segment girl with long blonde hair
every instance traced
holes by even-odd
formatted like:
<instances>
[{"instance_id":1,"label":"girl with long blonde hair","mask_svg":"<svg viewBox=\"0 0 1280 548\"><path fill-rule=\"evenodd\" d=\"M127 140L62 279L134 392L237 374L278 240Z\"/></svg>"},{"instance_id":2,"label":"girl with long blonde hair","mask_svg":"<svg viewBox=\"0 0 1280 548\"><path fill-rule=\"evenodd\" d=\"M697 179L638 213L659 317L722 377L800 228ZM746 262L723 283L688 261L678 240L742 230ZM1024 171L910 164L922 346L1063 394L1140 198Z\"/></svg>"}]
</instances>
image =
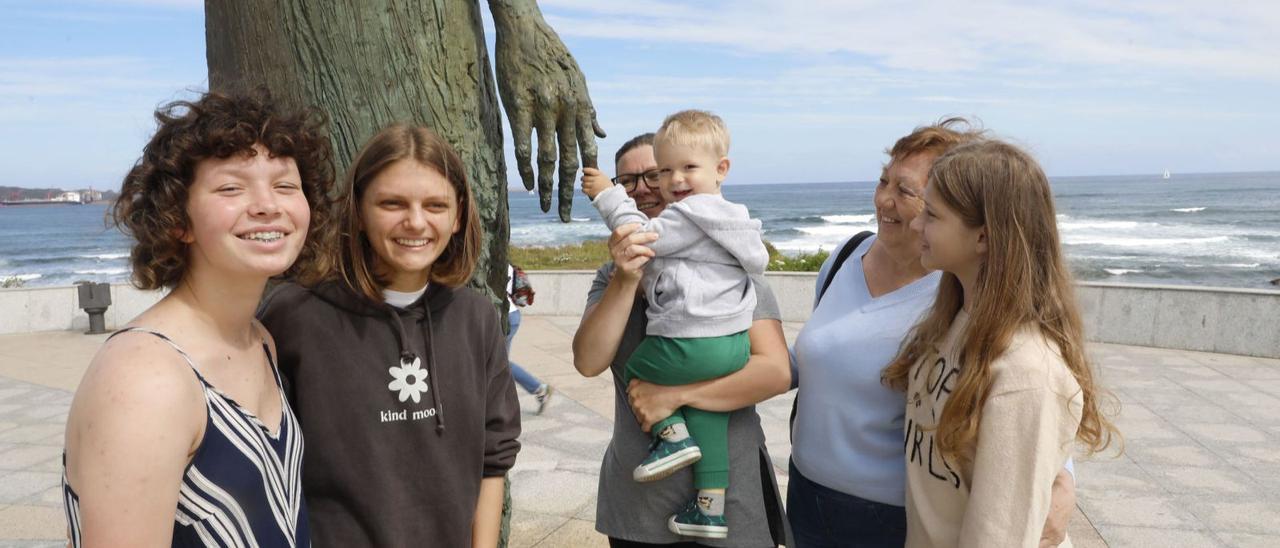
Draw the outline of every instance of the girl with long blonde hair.
<instances>
[{"instance_id":1,"label":"girl with long blonde hair","mask_svg":"<svg viewBox=\"0 0 1280 548\"><path fill-rule=\"evenodd\" d=\"M888 386L906 392L907 546L1036 546L1050 506L1050 486L1076 444L1092 453L1106 448L1118 434L1099 409L1101 394L1085 355L1081 321L1074 296L1072 278L1062 255L1051 191L1043 171L1031 156L1014 146L995 140L985 140L954 147L933 165L924 195L925 209L910 225L920 235L924 268L944 271L934 307L915 328L882 376Z\"/></svg>"}]
</instances>

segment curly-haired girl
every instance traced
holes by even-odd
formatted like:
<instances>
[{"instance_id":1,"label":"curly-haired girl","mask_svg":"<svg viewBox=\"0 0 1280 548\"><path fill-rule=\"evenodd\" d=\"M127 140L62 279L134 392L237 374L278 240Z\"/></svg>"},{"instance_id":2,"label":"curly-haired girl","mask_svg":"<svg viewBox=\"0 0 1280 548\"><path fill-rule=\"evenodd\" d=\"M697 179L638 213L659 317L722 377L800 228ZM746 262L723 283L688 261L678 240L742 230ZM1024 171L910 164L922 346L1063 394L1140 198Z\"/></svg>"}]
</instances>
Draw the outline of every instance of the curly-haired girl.
<instances>
[{"instance_id":1,"label":"curly-haired girl","mask_svg":"<svg viewBox=\"0 0 1280 548\"><path fill-rule=\"evenodd\" d=\"M330 146L324 118L314 111L288 112L276 106L265 91L236 96L208 93L196 100L174 102L157 110L158 129L124 180L113 214L117 226L136 239L131 254L134 284L143 289L167 289L169 294L110 337L95 356L78 388L67 423L63 490L71 543L107 546L207 545L309 546L308 516L300 485L303 438L281 388L271 337L253 315L268 279L289 271L304 278L325 270L319 234L327 229L327 195L333 179Z\"/></svg>"}]
</instances>

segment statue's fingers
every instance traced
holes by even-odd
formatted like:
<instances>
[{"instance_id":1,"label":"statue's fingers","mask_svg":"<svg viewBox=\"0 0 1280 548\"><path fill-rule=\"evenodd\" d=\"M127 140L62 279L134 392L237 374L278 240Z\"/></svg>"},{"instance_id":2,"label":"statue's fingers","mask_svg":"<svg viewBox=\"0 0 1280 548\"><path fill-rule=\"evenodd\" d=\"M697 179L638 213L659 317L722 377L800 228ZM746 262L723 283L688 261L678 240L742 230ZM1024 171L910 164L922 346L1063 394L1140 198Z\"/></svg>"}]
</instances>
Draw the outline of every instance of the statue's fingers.
<instances>
[{"instance_id":1,"label":"statue's fingers","mask_svg":"<svg viewBox=\"0 0 1280 548\"><path fill-rule=\"evenodd\" d=\"M593 131L594 117L592 110L588 107L578 106L576 118L576 133L582 161L582 167L598 168L598 150Z\"/></svg>"},{"instance_id":2,"label":"statue's fingers","mask_svg":"<svg viewBox=\"0 0 1280 548\"><path fill-rule=\"evenodd\" d=\"M570 222L574 187L577 172L579 167L578 156L577 120L573 113L566 110L560 117L558 128L559 158L559 215L562 222Z\"/></svg>"},{"instance_id":3,"label":"statue's fingers","mask_svg":"<svg viewBox=\"0 0 1280 548\"><path fill-rule=\"evenodd\" d=\"M607 135L605 131L598 122L597 114L594 106L590 106L590 120L596 137L603 139L607 137Z\"/></svg>"},{"instance_id":4,"label":"statue's fingers","mask_svg":"<svg viewBox=\"0 0 1280 548\"><path fill-rule=\"evenodd\" d=\"M555 181L555 166L557 157L556 136L556 109L550 101L540 100L533 115L538 142L537 158L538 168L538 190L542 212L548 212L550 208L553 188Z\"/></svg>"},{"instance_id":5,"label":"statue's fingers","mask_svg":"<svg viewBox=\"0 0 1280 548\"><path fill-rule=\"evenodd\" d=\"M526 190L533 190L535 183L534 172L531 162L532 153L531 146L532 120L532 101L523 100L507 106L515 148L515 153L518 171Z\"/></svg>"}]
</instances>

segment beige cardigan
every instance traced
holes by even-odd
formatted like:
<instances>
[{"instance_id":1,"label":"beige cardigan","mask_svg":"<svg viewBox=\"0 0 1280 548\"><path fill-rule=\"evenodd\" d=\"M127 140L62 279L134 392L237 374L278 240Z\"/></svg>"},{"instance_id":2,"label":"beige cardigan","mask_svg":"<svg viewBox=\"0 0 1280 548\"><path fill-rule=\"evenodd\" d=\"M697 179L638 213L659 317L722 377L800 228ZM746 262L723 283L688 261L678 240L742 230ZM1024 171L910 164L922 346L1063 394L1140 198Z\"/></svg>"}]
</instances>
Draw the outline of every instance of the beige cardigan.
<instances>
[{"instance_id":1,"label":"beige cardigan","mask_svg":"<svg viewBox=\"0 0 1280 548\"><path fill-rule=\"evenodd\" d=\"M1069 456L1080 421L1083 403L1082 391L1054 345L1030 327L1016 334L1007 351L992 364L992 386L984 405L976 444L968 451L969 463L964 465L944 459L935 445L936 423L951 392L956 388L960 374L956 346L968 322L968 314L961 310L936 354L931 354L913 366L908 383L905 434L907 473L907 547L1037 547L1049 511L1052 483ZM1060 546L1070 548L1070 538Z\"/></svg>"}]
</instances>

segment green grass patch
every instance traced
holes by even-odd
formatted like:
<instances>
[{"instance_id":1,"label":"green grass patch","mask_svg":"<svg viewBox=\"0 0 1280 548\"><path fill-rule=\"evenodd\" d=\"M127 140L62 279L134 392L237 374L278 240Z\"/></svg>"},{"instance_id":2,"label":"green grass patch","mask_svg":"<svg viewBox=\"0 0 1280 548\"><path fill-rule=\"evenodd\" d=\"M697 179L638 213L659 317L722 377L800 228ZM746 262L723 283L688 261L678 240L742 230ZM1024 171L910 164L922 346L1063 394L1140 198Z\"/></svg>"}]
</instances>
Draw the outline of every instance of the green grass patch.
<instances>
[{"instance_id":1,"label":"green grass patch","mask_svg":"<svg viewBox=\"0 0 1280 548\"><path fill-rule=\"evenodd\" d=\"M526 270L595 270L601 265L611 260L606 240L590 240L581 243L554 247L509 247L509 262Z\"/></svg>"},{"instance_id":2,"label":"green grass patch","mask_svg":"<svg viewBox=\"0 0 1280 548\"><path fill-rule=\"evenodd\" d=\"M611 259L606 240L590 240L583 243L552 247L509 247L509 261L525 270L593 270ZM819 251L815 253L804 253L794 256L783 255L770 243L766 241L765 245L769 255L768 271L817 272L830 254L826 251Z\"/></svg>"},{"instance_id":3,"label":"green grass patch","mask_svg":"<svg viewBox=\"0 0 1280 548\"><path fill-rule=\"evenodd\" d=\"M772 271L805 272L817 272L830 255L826 250L820 250L815 253L801 253L795 256L782 255L770 242L765 241L765 246L769 253L769 262L767 270Z\"/></svg>"}]
</instances>

